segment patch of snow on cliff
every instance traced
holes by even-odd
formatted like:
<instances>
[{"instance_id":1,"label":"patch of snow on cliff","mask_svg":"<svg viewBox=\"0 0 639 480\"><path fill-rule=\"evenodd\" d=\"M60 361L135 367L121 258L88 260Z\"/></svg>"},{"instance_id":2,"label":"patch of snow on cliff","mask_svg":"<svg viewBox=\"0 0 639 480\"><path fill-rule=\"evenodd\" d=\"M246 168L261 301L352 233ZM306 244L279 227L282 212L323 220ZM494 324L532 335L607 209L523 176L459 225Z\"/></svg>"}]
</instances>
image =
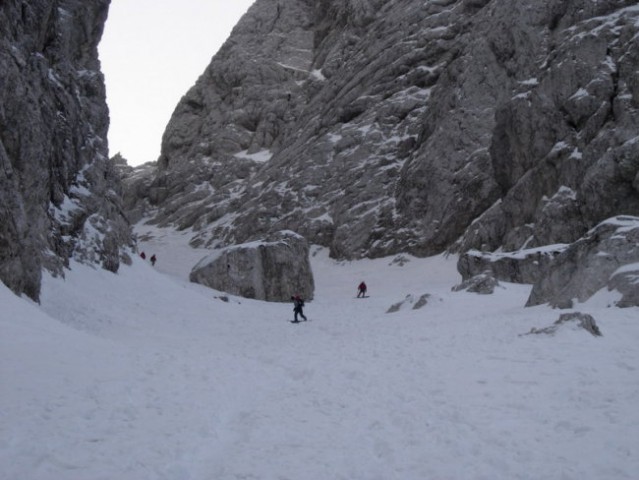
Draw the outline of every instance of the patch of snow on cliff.
<instances>
[{"instance_id":1,"label":"patch of snow on cliff","mask_svg":"<svg viewBox=\"0 0 639 480\"><path fill-rule=\"evenodd\" d=\"M264 148L263 150L250 154L249 155L248 150L241 151L233 155L237 158L249 159L258 163L266 163L272 158L273 154L270 150Z\"/></svg>"},{"instance_id":2,"label":"patch of snow on cliff","mask_svg":"<svg viewBox=\"0 0 639 480\"><path fill-rule=\"evenodd\" d=\"M320 69L315 69L310 72L310 73L313 78L320 81L325 81L326 79L326 77L325 77Z\"/></svg>"}]
</instances>

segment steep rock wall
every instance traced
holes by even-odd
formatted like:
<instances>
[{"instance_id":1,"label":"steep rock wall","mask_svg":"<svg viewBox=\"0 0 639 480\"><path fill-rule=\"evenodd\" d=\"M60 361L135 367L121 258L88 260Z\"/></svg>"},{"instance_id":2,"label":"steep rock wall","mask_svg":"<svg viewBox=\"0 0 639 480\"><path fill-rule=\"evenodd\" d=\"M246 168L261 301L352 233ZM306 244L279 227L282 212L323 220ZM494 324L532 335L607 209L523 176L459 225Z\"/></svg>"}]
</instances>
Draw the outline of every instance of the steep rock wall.
<instances>
[{"instance_id":1,"label":"steep rock wall","mask_svg":"<svg viewBox=\"0 0 639 480\"><path fill-rule=\"evenodd\" d=\"M121 261L127 261L127 248L132 242L130 228L120 207L121 188L119 179L107 157L108 151L106 136L109 121L104 84L97 53L97 47L108 12L109 0L39 0L27 1L9 0L0 3L0 279L16 293L38 300L42 268L61 275L70 258L101 265L108 270L117 271Z\"/></svg>"},{"instance_id":2,"label":"steep rock wall","mask_svg":"<svg viewBox=\"0 0 639 480\"><path fill-rule=\"evenodd\" d=\"M600 221L615 214L639 214L638 186L639 94L636 72L639 48L639 7L631 0L545 0L534 2L523 0L322 0L258 0L235 28L232 35L176 109L164 135L162 153L147 194L156 208L151 222L183 229L194 228L193 243L212 247L238 243L272 231L293 229L311 242L329 246L333 256L345 258L386 255L403 251L425 256L447 250L513 250L556 242L571 243Z\"/></svg>"}]
</instances>

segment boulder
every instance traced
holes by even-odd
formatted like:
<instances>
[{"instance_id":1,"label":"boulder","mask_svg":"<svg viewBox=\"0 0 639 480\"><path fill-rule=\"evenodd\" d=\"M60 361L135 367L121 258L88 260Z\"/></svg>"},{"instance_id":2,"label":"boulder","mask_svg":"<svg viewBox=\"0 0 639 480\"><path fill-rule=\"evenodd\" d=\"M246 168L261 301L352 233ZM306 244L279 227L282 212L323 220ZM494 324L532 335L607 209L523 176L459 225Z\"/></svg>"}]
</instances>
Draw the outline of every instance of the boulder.
<instances>
[{"instance_id":1,"label":"boulder","mask_svg":"<svg viewBox=\"0 0 639 480\"><path fill-rule=\"evenodd\" d=\"M464 281L460 284L452 288L453 291L458 291L465 290L472 293L485 294L492 294L494 290L499 284L498 280L494 277L490 271L488 271L474 276Z\"/></svg>"},{"instance_id":2,"label":"boulder","mask_svg":"<svg viewBox=\"0 0 639 480\"><path fill-rule=\"evenodd\" d=\"M426 293L419 296L418 297L412 294L408 294L403 300L392 305L388 309L385 313L395 313L405 308L411 307L413 311L414 310L418 310L427 305L431 299L431 294Z\"/></svg>"},{"instance_id":3,"label":"boulder","mask_svg":"<svg viewBox=\"0 0 639 480\"><path fill-rule=\"evenodd\" d=\"M543 275L534 285L527 303L530 306L548 303L556 307L570 307L575 299L580 302L586 301L596 292L605 287L623 289L624 295L628 302L637 297L637 284L632 282L622 282L618 272L616 280L612 280L613 275L623 266L639 262L639 217L621 216L612 218L599 224L557 256Z\"/></svg>"},{"instance_id":4,"label":"boulder","mask_svg":"<svg viewBox=\"0 0 639 480\"><path fill-rule=\"evenodd\" d=\"M281 302L289 301L292 295L298 294L308 301L314 297L314 281L309 260L309 247L307 241L301 236L291 231L282 231L260 240L225 248L201 260L193 269L190 275L190 280L217 290L242 297L268 301Z\"/></svg>"},{"instance_id":5,"label":"boulder","mask_svg":"<svg viewBox=\"0 0 639 480\"><path fill-rule=\"evenodd\" d=\"M512 252L489 253L472 250L460 255L457 266L458 271L461 275L465 283L472 278L488 273L497 280L514 283L534 283L543 273L557 255L567 247L566 245L558 244L541 248L528 249Z\"/></svg>"},{"instance_id":6,"label":"boulder","mask_svg":"<svg viewBox=\"0 0 639 480\"><path fill-rule=\"evenodd\" d=\"M639 263L630 264L620 268L612 275L608 283L608 290L616 290L622 294L622 298L616 303L617 306L623 308L635 306L639 306Z\"/></svg>"}]
</instances>

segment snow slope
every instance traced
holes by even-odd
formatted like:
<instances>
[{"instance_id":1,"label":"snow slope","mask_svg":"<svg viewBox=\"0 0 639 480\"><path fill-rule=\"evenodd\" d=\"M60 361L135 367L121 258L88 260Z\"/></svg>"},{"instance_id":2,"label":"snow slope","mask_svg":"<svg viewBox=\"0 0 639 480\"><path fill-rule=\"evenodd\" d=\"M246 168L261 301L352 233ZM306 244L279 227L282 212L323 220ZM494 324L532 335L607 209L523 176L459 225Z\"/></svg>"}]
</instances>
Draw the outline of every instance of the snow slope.
<instances>
[{"instance_id":1,"label":"snow slope","mask_svg":"<svg viewBox=\"0 0 639 480\"><path fill-rule=\"evenodd\" d=\"M604 292L576 309L594 316L604 336L596 338L581 329L565 326L555 336L523 334L552 324L562 312L545 307L523 308L530 287L505 283L495 294L484 296L450 290L459 280L453 257L411 258L403 266L388 259L336 263L320 248L312 249L317 298L304 309L310 322L291 325L292 306L230 297L224 302L219 293L185 281L190 267L206 253L185 247L182 235L153 232L140 244L148 256L158 254L156 268L139 259L116 275L75 264L64 279L45 279L41 306L19 298L0 285L0 480L229 480L233 479L356 480L636 479L639 471L639 321L637 309L609 308L614 295ZM396 313L384 313L411 293L414 300L429 292L428 304L415 311L409 301ZM359 281L368 283L370 298L354 299Z\"/></svg>"}]
</instances>

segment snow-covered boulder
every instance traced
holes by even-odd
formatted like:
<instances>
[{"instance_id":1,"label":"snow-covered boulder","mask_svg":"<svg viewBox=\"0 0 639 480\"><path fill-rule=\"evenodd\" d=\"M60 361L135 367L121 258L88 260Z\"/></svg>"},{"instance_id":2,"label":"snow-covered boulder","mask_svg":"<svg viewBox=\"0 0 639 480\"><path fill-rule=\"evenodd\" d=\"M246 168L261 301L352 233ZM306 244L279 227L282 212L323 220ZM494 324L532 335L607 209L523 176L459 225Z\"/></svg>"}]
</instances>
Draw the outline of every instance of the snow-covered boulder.
<instances>
[{"instance_id":1,"label":"snow-covered boulder","mask_svg":"<svg viewBox=\"0 0 639 480\"><path fill-rule=\"evenodd\" d=\"M201 260L193 269L190 276L191 281L211 288L247 298L269 301L289 301L292 295L298 294L307 300L312 300L314 291L314 281L309 260L309 247L307 242L302 236L290 231L282 231L261 240L225 248Z\"/></svg>"},{"instance_id":2,"label":"snow-covered boulder","mask_svg":"<svg viewBox=\"0 0 639 480\"><path fill-rule=\"evenodd\" d=\"M566 245L558 244L541 248L527 249L511 252L490 253L472 250L460 255L457 266L459 272L465 282L476 276L484 274L488 272L497 280L515 283L534 283L552 262L554 257L566 248Z\"/></svg>"},{"instance_id":3,"label":"snow-covered boulder","mask_svg":"<svg viewBox=\"0 0 639 480\"><path fill-rule=\"evenodd\" d=\"M626 265L617 270L611 277L608 283L608 290L616 290L622 294L622 298L618 301L616 305L623 308L635 306L639 306L639 263L635 263Z\"/></svg>"},{"instance_id":4,"label":"snow-covered boulder","mask_svg":"<svg viewBox=\"0 0 639 480\"><path fill-rule=\"evenodd\" d=\"M549 303L554 306L570 308L575 299L582 302L604 287L619 289L627 300L639 298L639 283L626 281L622 282L619 276L623 271L618 271L621 267L639 262L639 217L621 216L612 218L599 224L578 241L556 257L545 273L535 284L527 303L528 306Z\"/></svg>"}]
</instances>

